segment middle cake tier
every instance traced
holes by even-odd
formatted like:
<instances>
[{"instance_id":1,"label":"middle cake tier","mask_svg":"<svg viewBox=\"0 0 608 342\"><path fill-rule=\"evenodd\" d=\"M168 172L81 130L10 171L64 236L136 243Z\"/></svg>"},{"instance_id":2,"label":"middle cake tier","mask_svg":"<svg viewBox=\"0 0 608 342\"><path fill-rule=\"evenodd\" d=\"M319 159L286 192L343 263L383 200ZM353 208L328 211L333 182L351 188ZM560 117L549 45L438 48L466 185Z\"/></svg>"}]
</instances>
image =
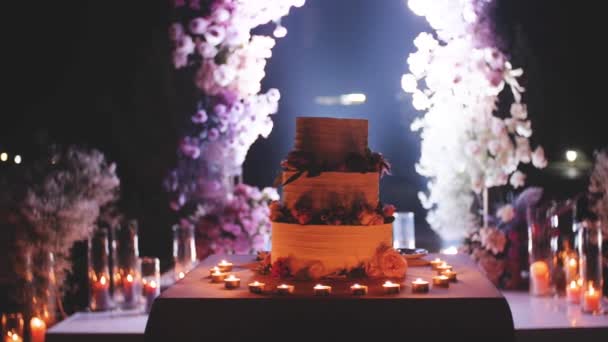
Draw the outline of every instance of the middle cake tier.
<instances>
[{"instance_id":1,"label":"middle cake tier","mask_svg":"<svg viewBox=\"0 0 608 342\"><path fill-rule=\"evenodd\" d=\"M299 201L308 201L307 206L311 207L313 211L318 211L338 206L349 208L357 201L365 203L375 209L379 202L379 173L375 172L360 173L348 172L324 172L317 176L312 177L308 177L308 173L304 172L301 176L283 187L283 197L284 205L290 209L294 208ZM292 171L285 171L283 174L283 184L298 172Z\"/></svg>"}]
</instances>

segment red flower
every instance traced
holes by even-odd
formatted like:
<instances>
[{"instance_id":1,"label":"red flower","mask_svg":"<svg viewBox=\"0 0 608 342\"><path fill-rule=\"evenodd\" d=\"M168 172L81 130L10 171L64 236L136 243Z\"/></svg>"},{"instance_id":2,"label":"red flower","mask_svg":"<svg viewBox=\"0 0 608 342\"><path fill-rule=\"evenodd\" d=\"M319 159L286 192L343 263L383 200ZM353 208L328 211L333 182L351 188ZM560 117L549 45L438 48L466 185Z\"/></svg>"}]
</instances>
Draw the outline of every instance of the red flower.
<instances>
[{"instance_id":1,"label":"red flower","mask_svg":"<svg viewBox=\"0 0 608 342\"><path fill-rule=\"evenodd\" d=\"M283 217L282 208L282 207L279 201L272 201L269 205L270 214L269 216L271 221L278 221Z\"/></svg>"},{"instance_id":2,"label":"red flower","mask_svg":"<svg viewBox=\"0 0 608 342\"><path fill-rule=\"evenodd\" d=\"M392 217L394 214L396 210L395 206L390 204L386 204L388 205L384 205L383 209L383 213L384 217Z\"/></svg>"},{"instance_id":3,"label":"red flower","mask_svg":"<svg viewBox=\"0 0 608 342\"><path fill-rule=\"evenodd\" d=\"M271 271L271 275L276 278L286 278L291 276L291 271L289 267L289 262L288 258L284 257L280 258L279 258L272 264Z\"/></svg>"},{"instance_id":4,"label":"red flower","mask_svg":"<svg viewBox=\"0 0 608 342\"><path fill-rule=\"evenodd\" d=\"M299 151L293 151L288 154L286 159L281 162L281 165L284 170L295 171L306 170L315 164L313 155L309 152Z\"/></svg>"}]
</instances>

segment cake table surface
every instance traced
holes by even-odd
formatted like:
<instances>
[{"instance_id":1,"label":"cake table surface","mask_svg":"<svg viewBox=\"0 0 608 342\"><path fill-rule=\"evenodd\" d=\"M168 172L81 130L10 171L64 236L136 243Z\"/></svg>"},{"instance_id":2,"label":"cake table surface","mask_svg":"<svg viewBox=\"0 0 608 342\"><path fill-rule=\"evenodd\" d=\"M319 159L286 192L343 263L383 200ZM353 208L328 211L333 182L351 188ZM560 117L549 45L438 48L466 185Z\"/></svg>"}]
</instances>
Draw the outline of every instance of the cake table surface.
<instances>
[{"instance_id":1,"label":"cake table surface","mask_svg":"<svg viewBox=\"0 0 608 342\"><path fill-rule=\"evenodd\" d=\"M415 336L430 338L449 335L458 340L465 339L474 340L511 341L514 336L513 319L507 302L500 292L481 274L467 256L440 256L458 271L458 283L450 283L450 289L431 288L428 294L411 294L411 281L419 277L431 282L431 277L437 273L428 266L410 267L399 295L383 295L381 285L384 280L359 279L355 281L323 281L324 284L333 286L333 293L326 297L314 297L312 288L317 282L283 281L260 276L251 269L255 264L253 256L227 256L215 255L202 262L183 279L162 293L153 306L146 328L146 341L197 341L217 339L224 341L260 340L271 341L298 339L366 341L391 337L402 334L404 338ZM225 289L223 284L212 284L208 277L210 269L222 259L227 259L236 265L232 273L242 280L240 288L232 290ZM297 286L293 295L281 296L274 294L254 294L249 292L247 283L258 280L272 286L282 281ZM369 293L365 296L352 296L348 291L349 286L355 282L369 286Z\"/></svg>"}]
</instances>

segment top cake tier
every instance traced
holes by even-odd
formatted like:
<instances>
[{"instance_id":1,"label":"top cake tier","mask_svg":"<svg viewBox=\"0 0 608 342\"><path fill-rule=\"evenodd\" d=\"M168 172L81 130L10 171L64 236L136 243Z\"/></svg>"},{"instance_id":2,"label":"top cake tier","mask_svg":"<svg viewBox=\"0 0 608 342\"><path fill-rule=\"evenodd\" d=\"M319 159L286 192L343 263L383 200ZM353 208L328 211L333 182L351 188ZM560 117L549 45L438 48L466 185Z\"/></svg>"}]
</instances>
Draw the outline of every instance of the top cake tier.
<instances>
[{"instance_id":1,"label":"top cake tier","mask_svg":"<svg viewBox=\"0 0 608 342\"><path fill-rule=\"evenodd\" d=\"M368 121L363 119L346 119L315 117L298 117L296 120L296 125L295 150L309 152L313 154L318 163L330 169L336 167L344 162L350 153L355 153L364 155L368 145Z\"/></svg>"}]
</instances>

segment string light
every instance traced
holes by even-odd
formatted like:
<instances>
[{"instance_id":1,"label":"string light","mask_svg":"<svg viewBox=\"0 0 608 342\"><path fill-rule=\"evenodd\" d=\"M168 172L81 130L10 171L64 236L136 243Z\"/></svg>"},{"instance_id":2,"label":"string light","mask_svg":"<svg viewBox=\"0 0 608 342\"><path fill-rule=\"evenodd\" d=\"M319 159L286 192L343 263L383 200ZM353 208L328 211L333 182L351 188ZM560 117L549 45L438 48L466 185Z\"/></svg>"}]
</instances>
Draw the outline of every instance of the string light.
<instances>
[{"instance_id":1,"label":"string light","mask_svg":"<svg viewBox=\"0 0 608 342\"><path fill-rule=\"evenodd\" d=\"M20 164L22 161L22 159L20 155L15 155L14 159L14 163L16 164Z\"/></svg>"},{"instance_id":2,"label":"string light","mask_svg":"<svg viewBox=\"0 0 608 342\"><path fill-rule=\"evenodd\" d=\"M8 160L8 154L6 152L2 152L1 154L0 152L0 161L5 162Z\"/></svg>"}]
</instances>

